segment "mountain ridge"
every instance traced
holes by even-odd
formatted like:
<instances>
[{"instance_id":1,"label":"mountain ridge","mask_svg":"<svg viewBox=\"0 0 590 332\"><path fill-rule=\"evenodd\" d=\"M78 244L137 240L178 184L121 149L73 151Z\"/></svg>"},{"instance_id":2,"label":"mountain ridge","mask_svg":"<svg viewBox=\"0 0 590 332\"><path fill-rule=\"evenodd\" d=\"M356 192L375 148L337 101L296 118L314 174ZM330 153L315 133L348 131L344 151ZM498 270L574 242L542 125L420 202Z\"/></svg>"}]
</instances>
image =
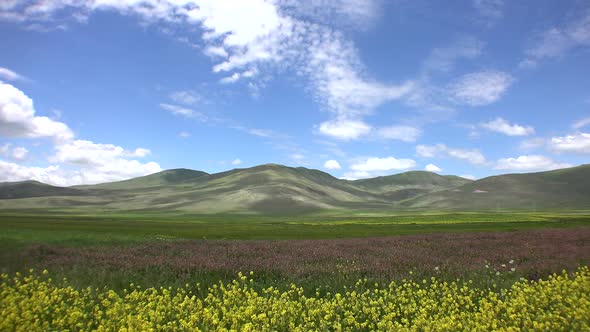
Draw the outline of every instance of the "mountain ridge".
<instances>
[{"instance_id":1,"label":"mountain ridge","mask_svg":"<svg viewBox=\"0 0 590 332\"><path fill-rule=\"evenodd\" d=\"M53 186L34 181L0 183L0 209L18 208L101 208L107 210L121 211L125 210L146 211L161 210L187 213L288 214L328 211L369 211L428 210L461 210L530 209L532 205L541 208L590 208L590 169L590 164L570 168L543 172L497 175L474 181L451 175L444 175L423 171L412 171L366 179L354 180L339 179L323 171L301 167L290 167L277 164L264 164L248 168L240 168L212 174L190 169L172 169L128 180L92 185L65 187Z\"/></svg>"}]
</instances>

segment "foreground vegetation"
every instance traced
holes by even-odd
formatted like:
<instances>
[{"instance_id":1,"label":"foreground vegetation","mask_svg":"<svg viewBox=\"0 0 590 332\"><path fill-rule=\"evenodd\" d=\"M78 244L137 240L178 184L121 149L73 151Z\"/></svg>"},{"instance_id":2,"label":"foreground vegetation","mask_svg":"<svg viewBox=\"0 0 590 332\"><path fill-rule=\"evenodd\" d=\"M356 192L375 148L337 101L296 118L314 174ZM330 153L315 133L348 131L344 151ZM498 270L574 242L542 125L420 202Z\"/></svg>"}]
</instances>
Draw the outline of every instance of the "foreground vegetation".
<instances>
[{"instance_id":1,"label":"foreground vegetation","mask_svg":"<svg viewBox=\"0 0 590 332\"><path fill-rule=\"evenodd\" d=\"M122 330L309 330L525 330L578 331L589 330L590 294L590 217L587 212L553 213L432 213L377 216L360 213L355 216L311 215L294 217L155 214L79 214L54 211L43 215L5 210L0 216L0 331L91 330L105 331ZM253 271L245 276L236 277L239 271Z\"/></svg>"},{"instance_id":2,"label":"foreground vegetation","mask_svg":"<svg viewBox=\"0 0 590 332\"><path fill-rule=\"evenodd\" d=\"M208 289L205 297L194 295L192 288L199 288L199 284L176 288L142 288L133 284L121 292L105 289L76 289L68 285L67 280L55 281L42 275L14 276L2 275L0 287L0 330L33 331L59 330L132 331L236 330L253 331L287 330L298 331L354 330L407 331L456 330L485 331L502 329L508 331L531 330L564 331L586 331L590 329L590 270L584 266L571 276L566 273L552 275L546 280L517 282L507 289L499 289L493 284L484 289L473 287L470 281L441 282L434 277L420 282L406 281L386 285L370 284L361 280L352 288L340 293L311 296L304 295L304 289L293 284L285 291L271 286L258 291L253 285L253 276L240 274L238 279L228 284L221 283Z\"/></svg>"}]
</instances>

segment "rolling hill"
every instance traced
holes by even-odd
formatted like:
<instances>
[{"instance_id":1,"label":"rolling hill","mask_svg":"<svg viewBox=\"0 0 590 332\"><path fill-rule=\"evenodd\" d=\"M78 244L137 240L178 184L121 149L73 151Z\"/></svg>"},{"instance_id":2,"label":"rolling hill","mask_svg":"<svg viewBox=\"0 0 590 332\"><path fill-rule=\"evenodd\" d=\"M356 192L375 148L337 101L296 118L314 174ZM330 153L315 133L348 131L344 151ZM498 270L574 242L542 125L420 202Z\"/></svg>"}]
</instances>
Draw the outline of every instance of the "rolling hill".
<instances>
[{"instance_id":1,"label":"rolling hill","mask_svg":"<svg viewBox=\"0 0 590 332\"><path fill-rule=\"evenodd\" d=\"M510 174L488 177L451 189L426 194L404 201L402 205L408 207L430 209L478 210L511 210L518 209L525 210L548 209L590 209L590 164L576 167L543 172L520 174Z\"/></svg>"},{"instance_id":2,"label":"rolling hill","mask_svg":"<svg viewBox=\"0 0 590 332\"><path fill-rule=\"evenodd\" d=\"M475 181L453 176L444 176L429 172L417 171L354 181L338 179L322 171L300 167L296 168L273 164L266 164L249 168L237 169L213 174L187 169L173 169L124 181L66 188L52 186L33 181L0 184L0 209L70 209L112 211L174 211L182 213L209 214L225 213L244 214L296 214L325 211L352 212L356 211L373 212L408 210L458 210L469 211L505 209L510 210L555 209L561 208L576 209L590 209L590 165L545 172L494 176Z\"/></svg>"},{"instance_id":3,"label":"rolling hill","mask_svg":"<svg viewBox=\"0 0 590 332\"><path fill-rule=\"evenodd\" d=\"M59 196L80 196L85 194L85 192L74 188L60 187L49 185L36 181L28 180L30 181L12 182L8 182L0 183L0 200L10 199L14 199L36 197Z\"/></svg>"}]
</instances>

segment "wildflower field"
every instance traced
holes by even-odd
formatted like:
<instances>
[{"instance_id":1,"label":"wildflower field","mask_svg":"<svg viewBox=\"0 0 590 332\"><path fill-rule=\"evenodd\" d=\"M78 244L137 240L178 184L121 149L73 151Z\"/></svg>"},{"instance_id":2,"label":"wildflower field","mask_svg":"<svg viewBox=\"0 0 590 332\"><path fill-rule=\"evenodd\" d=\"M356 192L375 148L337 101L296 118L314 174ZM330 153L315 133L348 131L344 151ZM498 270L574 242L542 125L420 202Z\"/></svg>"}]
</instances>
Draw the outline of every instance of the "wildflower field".
<instances>
[{"instance_id":1,"label":"wildflower field","mask_svg":"<svg viewBox=\"0 0 590 332\"><path fill-rule=\"evenodd\" d=\"M568 216L552 219L546 215L523 215L475 215L472 223L467 215L403 216L395 220L385 218L333 219L319 222L282 220L284 224L304 231L293 234L267 220L245 222L233 229L234 221L190 222L183 220L155 222L92 219L25 217L0 220L0 331L191 331L195 330L306 331L346 330L355 331L490 331L590 331L590 229L587 216ZM233 234L239 239L202 239L209 226L214 234ZM251 230L268 229L264 239L252 238ZM270 238L274 226L280 231L277 239ZM244 225L254 227L235 234ZM301 239L284 239L284 235L295 236ZM121 227L138 227L125 232Z\"/></svg>"},{"instance_id":2,"label":"wildflower field","mask_svg":"<svg viewBox=\"0 0 590 332\"><path fill-rule=\"evenodd\" d=\"M298 331L359 330L382 331L455 331L459 330L480 331L502 330L511 331L531 330L548 331L590 331L590 270L585 266L570 276L565 272L549 276L546 280L516 282L508 289L481 289L473 287L470 281L442 282L433 277L429 280L392 282L386 285L370 284L363 280L341 293L306 296L303 289L292 283L285 291L272 287L256 290L251 276L240 275L232 283L215 285L209 288L205 297L196 296L191 289L200 285L188 285L178 288L143 288L132 285L120 292L107 289L84 288L79 290L69 286L67 280L57 281L34 274L1 277L0 296L0 331L92 330L99 331L185 331L189 330Z\"/></svg>"}]
</instances>

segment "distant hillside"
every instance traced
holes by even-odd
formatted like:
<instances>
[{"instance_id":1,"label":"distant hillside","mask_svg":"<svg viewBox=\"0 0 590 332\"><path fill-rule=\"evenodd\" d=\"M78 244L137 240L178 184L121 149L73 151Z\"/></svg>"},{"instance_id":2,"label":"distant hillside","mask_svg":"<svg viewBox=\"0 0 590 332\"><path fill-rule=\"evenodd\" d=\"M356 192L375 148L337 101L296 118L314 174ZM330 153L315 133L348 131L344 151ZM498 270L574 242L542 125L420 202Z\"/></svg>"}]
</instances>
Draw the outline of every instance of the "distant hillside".
<instances>
[{"instance_id":1,"label":"distant hillside","mask_svg":"<svg viewBox=\"0 0 590 332\"><path fill-rule=\"evenodd\" d=\"M36 181L23 181L21 182L8 182L0 183L0 199L14 199L36 197L58 196L83 195L85 192L72 188L53 186Z\"/></svg>"},{"instance_id":2,"label":"distant hillside","mask_svg":"<svg viewBox=\"0 0 590 332\"><path fill-rule=\"evenodd\" d=\"M369 212L395 211L412 209L431 210L470 210L519 209L523 210L563 208L574 209L590 209L590 165L547 172L495 176L475 181L453 176L444 176L429 172L415 171L369 179L350 181L338 179L322 171L300 167L296 168L273 164L267 164L254 167L234 170L213 174L185 169L175 169L119 182L65 188L52 186L33 181L0 184L0 209L24 209L75 208L81 211L92 209L115 211L171 211L200 214L226 213L245 214L300 214L308 212L337 211L343 213L360 211Z\"/></svg>"},{"instance_id":3,"label":"distant hillside","mask_svg":"<svg viewBox=\"0 0 590 332\"><path fill-rule=\"evenodd\" d=\"M473 181L471 180L455 176L442 176L435 173L424 171L410 171L408 172L386 176L382 176L373 178L351 181L354 185L370 191L384 193L407 189L418 189L421 191L429 191L454 188Z\"/></svg>"},{"instance_id":4,"label":"distant hillside","mask_svg":"<svg viewBox=\"0 0 590 332\"><path fill-rule=\"evenodd\" d=\"M231 171L203 176L190 183L184 183L173 191L160 195L149 198L151 206L179 209L185 211L211 213L223 212L256 213L293 213L326 209L333 209L350 205L362 205L376 203L386 203L380 197L358 189L324 172L302 168L292 168L279 165L270 164L244 169L236 169ZM147 197L142 197L140 201L145 202Z\"/></svg>"},{"instance_id":5,"label":"distant hillside","mask_svg":"<svg viewBox=\"0 0 590 332\"><path fill-rule=\"evenodd\" d=\"M207 175L209 174L205 172L187 169L179 169L172 169L148 175L127 180L108 183L104 183L95 185L78 186L75 188L111 189L130 189L154 187L170 185L175 185L190 182L197 178Z\"/></svg>"},{"instance_id":6,"label":"distant hillside","mask_svg":"<svg viewBox=\"0 0 590 332\"><path fill-rule=\"evenodd\" d=\"M405 201L402 205L407 207L431 209L480 210L509 209L521 209L525 210L563 208L579 208L586 209L590 208L590 164L576 167L544 172L521 174L511 174L488 177L453 189L430 193Z\"/></svg>"}]
</instances>

